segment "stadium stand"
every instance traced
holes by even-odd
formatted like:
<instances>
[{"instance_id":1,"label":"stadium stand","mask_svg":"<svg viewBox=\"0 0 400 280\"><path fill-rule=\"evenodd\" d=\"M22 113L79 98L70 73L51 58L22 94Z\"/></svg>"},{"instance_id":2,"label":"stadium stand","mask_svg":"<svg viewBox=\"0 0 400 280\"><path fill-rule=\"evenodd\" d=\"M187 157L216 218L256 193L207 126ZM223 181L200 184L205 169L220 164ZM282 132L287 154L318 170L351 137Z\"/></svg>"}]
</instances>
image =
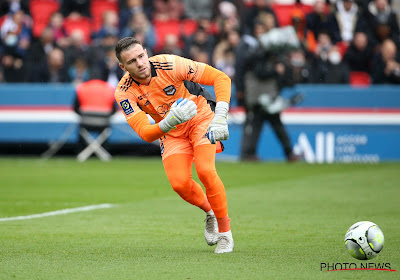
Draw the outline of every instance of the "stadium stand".
<instances>
[{"instance_id":1,"label":"stadium stand","mask_svg":"<svg viewBox=\"0 0 400 280\"><path fill-rule=\"evenodd\" d=\"M356 71L351 71L350 74L350 83L352 86L365 87L370 85L371 83L371 79L370 75L366 72Z\"/></svg>"},{"instance_id":2,"label":"stadium stand","mask_svg":"<svg viewBox=\"0 0 400 280\"><path fill-rule=\"evenodd\" d=\"M164 45L166 36L170 34L176 35L179 39L181 32L181 23L179 20L175 19L171 19L167 20L154 20L153 23L154 28L158 38L158 41L155 47L155 52L162 50ZM181 47L182 46L182 42L180 42Z\"/></svg>"},{"instance_id":3,"label":"stadium stand","mask_svg":"<svg viewBox=\"0 0 400 280\"><path fill-rule=\"evenodd\" d=\"M42 31L47 25L52 14L60 9L60 5L58 1L56 0L31 0L30 3L30 7L29 7L33 22L32 32L34 37L39 37Z\"/></svg>"},{"instance_id":4,"label":"stadium stand","mask_svg":"<svg viewBox=\"0 0 400 280\"><path fill-rule=\"evenodd\" d=\"M282 26L292 25L292 19L291 17L295 9L300 9L304 14L308 14L309 13L313 10L313 6L309 5L299 4L282 4L275 2L271 5L271 6L277 17L279 25Z\"/></svg>"},{"instance_id":5,"label":"stadium stand","mask_svg":"<svg viewBox=\"0 0 400 280\"><path fill-rule=\"evenodd\" d=\"M111 10L112 11L119 12L118 0L92 0L90 6L90 11L92 19L92 32L98 32L100 29L102 25L102 20L104 12Z\"/></svg>"},{"instance_id":6,"label":"stadium stand","mask_svg":"<svg viewBox=\"0 0 400 280\"><path fill-rule=\"evenodd\" d=\"M64 21L64 27L67 33L67 35L70 35L74 30L78 30L82 31L84 39L87 44L90 44L91 40L92 28L91 23L91 19L83 16L79 16L81 17L74 18L66 17Z\"/></svg>"}]
</instances>

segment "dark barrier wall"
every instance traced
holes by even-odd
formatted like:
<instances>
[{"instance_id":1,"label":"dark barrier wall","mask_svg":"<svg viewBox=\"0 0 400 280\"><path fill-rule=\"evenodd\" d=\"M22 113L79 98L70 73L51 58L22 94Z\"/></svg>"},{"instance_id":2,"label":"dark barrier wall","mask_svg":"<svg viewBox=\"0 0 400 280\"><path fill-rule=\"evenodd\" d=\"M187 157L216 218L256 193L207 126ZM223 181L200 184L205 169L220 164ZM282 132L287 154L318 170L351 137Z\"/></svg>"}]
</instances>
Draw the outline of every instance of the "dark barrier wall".
<instances>
[{"instance_id":1,"label":"dark barrier wall","mask_svg":"<svg viewBox=\"0 0 400 280\"><path fill-rule=\"evenodd\" d=\"M299 85L281 92L283 97L289 96L302 91L305 95L304 101L298 106L289 108L282 113L282 118L287 127L296 152L303 155L306 161L311 163L352 162L370 162L400 160L400 87L390 86L373 86L365 88L355 88L348 86L326 85ZM4 84L0 86L0 145L7 143L47 143L68 135L67 143L75 143L77 139L77 124L80 118L71 110L74 97L74 87L70 85ZM217 156L221 158L237 159L239 155L243 123L245 116L244 110L232 106L229 117L231 137L225 143L226 151ZM127 124L122 114L118 112L112 118L112 132L110 144L139 144L144 143ZM281 148L267 122L263 130L258 147L258 154L262 160L284 160ZM212 92L212 87L206 87Z\"/></svg>"}]
</instances>

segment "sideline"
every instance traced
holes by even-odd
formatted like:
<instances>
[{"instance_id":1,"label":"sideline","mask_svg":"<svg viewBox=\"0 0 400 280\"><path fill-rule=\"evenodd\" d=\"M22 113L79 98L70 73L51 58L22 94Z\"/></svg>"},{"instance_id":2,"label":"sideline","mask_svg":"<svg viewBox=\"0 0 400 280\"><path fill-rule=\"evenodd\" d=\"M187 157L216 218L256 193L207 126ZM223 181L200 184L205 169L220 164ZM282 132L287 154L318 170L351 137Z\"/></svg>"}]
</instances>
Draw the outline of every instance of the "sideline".
<instances>
[{"instance_id":1,"label":"sideline","mask_svg":"<svg viewBox=\"0 0 400 280\"><path fill-rule=\"evenodd\" d=\"M51 216L68 214L78 212L90 211L99 209L110 208L114 206L111 204L100 204L98 205L92 205L74 208L71 208L59 210L48 212L43 213L24 216L8 217L4 218L0 218L0 222L10 221L21 220L26 220L30 219L41 218Z\"/></svg>"}]
</instances>

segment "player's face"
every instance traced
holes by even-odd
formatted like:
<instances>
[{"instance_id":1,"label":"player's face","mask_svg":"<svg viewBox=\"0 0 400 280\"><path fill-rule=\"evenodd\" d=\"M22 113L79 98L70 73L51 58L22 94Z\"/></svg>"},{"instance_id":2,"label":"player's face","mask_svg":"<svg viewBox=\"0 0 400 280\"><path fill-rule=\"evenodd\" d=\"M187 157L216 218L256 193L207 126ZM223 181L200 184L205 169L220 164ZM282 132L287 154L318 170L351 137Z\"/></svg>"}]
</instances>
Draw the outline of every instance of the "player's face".
<instances>
[{"instance_id":1,"label":"player's face","mask_svg":"<svg viewBox=\"0 0 400 280\"><path fill-rule=\"evenodd\" d=\"M120 67L125 71L128 71L132 77L136 80L141 83L148 83L151 78L151 70L150 63L148 59L147 51L143 49L143 48L140 44L136 44L131 48L127 50L122 51L120 55L121 57Z\"/></svg>"}]
</instances>

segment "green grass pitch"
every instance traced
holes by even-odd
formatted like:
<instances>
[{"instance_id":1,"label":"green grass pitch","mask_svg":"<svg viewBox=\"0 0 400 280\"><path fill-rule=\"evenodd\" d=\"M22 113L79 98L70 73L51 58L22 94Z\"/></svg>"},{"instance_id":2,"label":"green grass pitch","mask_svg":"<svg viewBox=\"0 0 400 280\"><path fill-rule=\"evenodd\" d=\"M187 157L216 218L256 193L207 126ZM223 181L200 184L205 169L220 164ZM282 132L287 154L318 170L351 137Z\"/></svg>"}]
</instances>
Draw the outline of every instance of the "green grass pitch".
<instances>
[{"instance_id":1,"label":"green grass pitch","mask_svg":"<svg viewBox=\"0 0 400 280\"><path fill-rule=\"evenodd\" d=\"M207 246L203 234L205 217L201 210L181 200L169 185L160 158L116 158L107 164L94 159L81 164L72 159L57 158L45 162L32 158L1 158L0 163L0 218L37 214L69 208L106 203L114 204L112 208L25 220L0 222L0 279L374 279L400 279L400 163L319 165L275 163L239 163L217 162L217 170L226 187L231 225L235 242L235 253L220 255L213 254L214 247ZM343 239L349 226L360 220L373 221L379 225L385 236L384 249L378 257L366 262L387 263L398 272L380 271L320 271L321 263L367 263L352 258L345 249Z\"/></svg>"}]
</instances>

